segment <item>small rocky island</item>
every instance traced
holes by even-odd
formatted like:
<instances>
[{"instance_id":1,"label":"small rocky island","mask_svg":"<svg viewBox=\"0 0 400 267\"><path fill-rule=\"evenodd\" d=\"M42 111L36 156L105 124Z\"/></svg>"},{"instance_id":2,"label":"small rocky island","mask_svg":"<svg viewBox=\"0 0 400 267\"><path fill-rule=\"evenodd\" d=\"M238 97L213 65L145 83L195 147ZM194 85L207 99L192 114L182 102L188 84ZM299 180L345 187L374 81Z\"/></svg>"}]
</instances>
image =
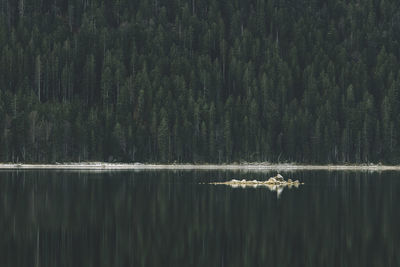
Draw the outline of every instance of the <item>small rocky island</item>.
<instances>
[{"instance_id":1,"label":"small rocky island","mask_svg":"<svg viewBox=\"0 0 400 267\"><path fill-rule=\"evenodd\" d=\"M283 176L279 174L275 175L277 176L271 177L266 181L252 180L236 180L234 179L229 181L223 182L214 182L210 184L219 185L228 185L234 187L252 187L265 186L269 188L282 187L293 187L291 186L297 187L305 183L302 183L297 180L293 181L292 179L284 180Z\"/></svg>"}]
</instances>

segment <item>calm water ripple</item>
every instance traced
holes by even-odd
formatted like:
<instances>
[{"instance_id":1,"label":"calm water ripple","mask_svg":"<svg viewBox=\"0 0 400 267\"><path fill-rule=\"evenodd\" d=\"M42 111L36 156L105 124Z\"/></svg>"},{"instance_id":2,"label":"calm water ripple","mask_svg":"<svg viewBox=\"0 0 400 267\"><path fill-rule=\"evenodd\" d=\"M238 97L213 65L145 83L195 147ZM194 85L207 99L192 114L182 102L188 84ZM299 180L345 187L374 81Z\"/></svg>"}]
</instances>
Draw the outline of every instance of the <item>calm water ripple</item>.
<instances>
[{"instance_id":1,"label":"calm water ripple","mask_svg":"<svg viewBox=\"0 0 400 267\"><path fill-rule=\"evenodd\" d=\"M213 171L150 171L136 172L130 171L104 172L38 171L1 171L0 176L0 228L2 235L0 243L0 266L220 266L400 266L400 218L397 204L400 200L400 172L369 173L365 172L335 172L307 171L283 173L285 178L298 179L306 184L298 188L284 189L278 197L277 193L264 188L233 188L202 183L235 179L265 179L277 173L264 173Z\"/></svg>"}]
</instances>

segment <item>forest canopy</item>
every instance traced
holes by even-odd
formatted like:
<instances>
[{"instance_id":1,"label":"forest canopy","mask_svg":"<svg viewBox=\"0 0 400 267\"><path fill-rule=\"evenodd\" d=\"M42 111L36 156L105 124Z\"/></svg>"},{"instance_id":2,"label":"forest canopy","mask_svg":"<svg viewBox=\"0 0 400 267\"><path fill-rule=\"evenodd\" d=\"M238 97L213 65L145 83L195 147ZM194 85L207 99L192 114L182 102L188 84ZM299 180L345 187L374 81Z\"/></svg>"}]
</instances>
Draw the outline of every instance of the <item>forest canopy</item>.
<instances>
[{"instance_id":1,"label":"forest canopy","mask_svg":"<svg viewBox=\"0 0 400 267\"><path fill-rule=\"evenodd\" d=\"M397 0L190 0L0 0L0 162L53 162L94 160L134 162L217 162L263 161L276 162L291 161L308 163L371 162L400 163L400 73L399 67L400 45L400 6Z\"/></svg>"}]
</instances>

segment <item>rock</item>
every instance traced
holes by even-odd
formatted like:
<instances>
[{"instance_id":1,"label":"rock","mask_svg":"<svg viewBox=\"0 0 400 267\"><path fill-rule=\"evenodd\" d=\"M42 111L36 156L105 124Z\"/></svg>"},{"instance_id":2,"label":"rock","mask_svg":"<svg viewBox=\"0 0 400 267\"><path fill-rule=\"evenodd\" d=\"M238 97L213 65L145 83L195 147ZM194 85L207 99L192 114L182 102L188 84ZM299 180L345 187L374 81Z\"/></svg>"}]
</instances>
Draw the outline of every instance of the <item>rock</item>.
<instances>
[{"instance_id":1,"label":"rock","mask_svg":"<svg viewBox=\"0 0 400 267\"><path fill-rule=\"evenodd\" d=\"M276 177L272 177L267 180L268 181L248 180L237 180L233 179L229 181L223 182L219 182L209 183L217 185L222 184L229 185L233 187L244 187L253 186L251 187L265 186L269 188L272 187L281 187L283 188L287 186L289 188L293 186L296 187L304 183L301 183L297 180L293 182L293 180L289 179L288 180L288 181L283 180L282 176L278 176ZM277 180L277 178L279 179L281 180Z\"/></svg>"},{"instance_id":2,"label":"rock","mask_svg":"<svg viewBox=\"0 0 400 267\"><path fill-rule=\"evenodd\" d=\"M282 175L278 174L275 176L275 179L280 182L284 182L284 179Z\"/></svg>"}]
</instances>

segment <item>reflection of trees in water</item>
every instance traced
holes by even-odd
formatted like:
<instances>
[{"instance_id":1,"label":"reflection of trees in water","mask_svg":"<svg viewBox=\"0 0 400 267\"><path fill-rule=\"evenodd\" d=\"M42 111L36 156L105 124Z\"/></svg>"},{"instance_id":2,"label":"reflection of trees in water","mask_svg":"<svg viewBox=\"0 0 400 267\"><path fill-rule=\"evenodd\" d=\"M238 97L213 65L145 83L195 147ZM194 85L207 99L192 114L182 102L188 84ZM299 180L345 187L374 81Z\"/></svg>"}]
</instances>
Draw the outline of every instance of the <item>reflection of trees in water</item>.
<instances>
[{"instance_id":1,"label":"reflection of trees in water","mask_svg":"<svg viewBox=\"0 0 400 267\"><path fill-rule=\"evenodd\" d=\"M400 260L396 250L399 246L399 219L395 205L399 199L399 184L392 173L375 174L359 173L321 172L299 173L307 184L299 190L291 190L282 194L278 202L275 193L262 189L249 189L241 190L197 184L204 177L230 177L225 173L185 172L181 173L165 172L129 172L97 174L58 172L5 172L0 180L0 227L2 234L0 262L1 266L33 266L37 261L40 266L205 266L223 265L228 266L296 266L300 264L307 266L367 266L371 265L394 266Z\"/></svg>"}]
</instances>

